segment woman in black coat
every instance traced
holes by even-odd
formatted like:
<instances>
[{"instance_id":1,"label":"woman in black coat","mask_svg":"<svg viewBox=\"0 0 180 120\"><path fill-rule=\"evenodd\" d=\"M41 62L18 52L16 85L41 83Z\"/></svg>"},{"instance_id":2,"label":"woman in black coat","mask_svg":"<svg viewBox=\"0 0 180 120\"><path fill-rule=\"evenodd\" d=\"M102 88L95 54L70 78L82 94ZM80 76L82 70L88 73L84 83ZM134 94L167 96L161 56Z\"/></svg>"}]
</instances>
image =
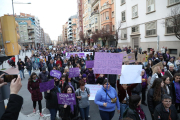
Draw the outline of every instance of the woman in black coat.
<instances>
[{"instance_id":1,"label":"woman in black coat","mask_svg":"<svg viewBox=\"0 0 180 120\"><path fill-rule=\"evenodd\" d=\"M102 85L104 80L105 80L105 76L102 74L100 74L96 81L96 83Z\"/></svg>"},{"instance_id":2,"label":"woman in black coat","mask_svg":"<svg viewBox=\"0 0 180 120\"><path fill-rule=\"evenodd\" d=\"M163 91L164 83L162 79L158 78L157 77L154 81L152 86L149 90L147 96L148 99L147 100L149 110L151 114L152 120L155 118L153 116L155 108L160 102L161 104L161 100L162 96L165 92Z\"/></svg>"},{"instance_id":3,"label":"woman in black coat","mask_svg":"<svg viewBox=\"0 0 180 120\"><path fill-rule=\"evenodd\" d=\"M44 94L46 101L46 108L49 109L51 116L51 120L55 120L56 118L56 116L58 108L58 102L57 93L60 93L59 84L59 80L56 78L54 78L54 88L50 90L49 89L46 93L45 91Z\"/></svg>"},{"instance_id":4,"label":"woman in black coat","mask_svg":"<svg viewBox=\"0 0 180 120\"><path fill-rule=\"evenodd\" d=\"M73 120L76 116L77 118L78 113L77 115L77 106L75 105L69 106L71 105L59 105L61 106L60 111L61 109L60 116L62 119L63 120ZM73 88L70 86L68 84L64 90L64 94L65 93L69 94L67 93L71 94L69 93L74 93Z\"/></svg>"},{"instance_id":5,"label":"woman in black coat","mask_svg":"<svg viewBox=\"0 0 180 120\"><path fill-rule=\"evenodd\" d=\"M68 87L68 85L71 86L74 92L76 91L75 83L80 83L78 81L73 79L74 78L69 78L69 74L66 74L65 80L62 91L64 94L64 91L67 85Z\"/></svg>"}]
</instances>

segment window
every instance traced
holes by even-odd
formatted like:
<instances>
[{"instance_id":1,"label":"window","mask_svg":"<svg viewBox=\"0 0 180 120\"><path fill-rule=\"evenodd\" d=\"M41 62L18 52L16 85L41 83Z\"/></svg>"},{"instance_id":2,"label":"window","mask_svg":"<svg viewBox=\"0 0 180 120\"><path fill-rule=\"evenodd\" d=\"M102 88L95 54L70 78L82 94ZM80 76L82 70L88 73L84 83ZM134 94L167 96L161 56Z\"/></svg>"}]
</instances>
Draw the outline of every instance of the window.
<instances>
[{"instance_id":1,"label":"window","mask_svg":"<svg viewBox=\"0 0 180 120\"><path fill-rule=\"evenodd\" d=\"M147 0L147 13L149 13L155 11L155 0Z\"/></svg>"},{"instance_id":2,"label":"window","mask_svg":"<svg viewBox=\"0 0 180 120\"><path fill-rule=\"evenodd\" d=\"M150 36L157 35L156 20L155 22L151 22L146 24L145 27L146 25L146 36Z\"/></svg>"},{"instance_id":3,"label":"window","mask_svg":"<svg viewBox=\"0 0 180 120\"><path fill-rule=\"evenodd\" d=\"M127 39L127 29L122 29L121 32L121 39Z\"/></svg>"},{"instance_id":4,"label":"window","mask_svg":"<svg viewBox=\"0 0 180 120\"><path fill-rule=\"evenodd\" d=\"M109 12L106 12L106 20L109 20Z\"/></svg>"},{"instance_id":5,"label":"window","mask_svg":"<svg viewBox=\"0 0 180 120\"><path fill-rule=\"evenodd\" d=\"M174 33L174 30L173 23L172 19L166 19L166 25L165 23L166 29L166 34L170 34Z\"/></svg>"},{"instance_id":6,"label":"window","mask_svg":"<svg viewBox=\"0 0 180 120\"><path fill-rule=\"evenodd\" d=\"M124 10L121 14L122 19L121 17L122 21L122 22L126 21L125 15L125 11Z\"/></svg>"},{"instance_id":7,"label":"window","mask_svg":"<svg viewBox=\"0 0 180 120\"><path fill-rule=\"evenodd\" d=\"M130 29L132 29L132 33L139 33L139 26L135 26Z\"/></svg>"},{"instance_id":8,"label":"window","mask_svg":"<svg viewBox=\"0 0 180 120\"><path fill-rule=\"evenodd\" d=\"M115 26L113 24L112 29L113 32L115 30Z\"/></svg>"},{"instance_id":9,"label":"window","mask_svg":"<svg viewBox=\"0 0 180 120\"><path fill-rule=\"evenodd\" d=\"M132 7L132 18L134 18L138 17L138 5L136 5Z\"/></svg>"},{"instance_id":10,"label":"window","mask_svg":"<svg viewBox=\"0 0 180 120\"><path fill-rule=\"evenodd\" d=\"M109 25L106 25L106 30L109 31L110 31L110 29Z\"/></svg>"},{"instance_id":11,"label":"window","mask_svg":"<svg viewBox=\"0 0 180 120\"><path fill-rule=\"evenodd\" d=\"M172 54L178 55L177 54L177 49L169 49L169 53Z\"/></svg>"},{"instance_id":12,"label":"window","mask_svg":"<svg viewBox=\"0 0 180 120\"><path fill-rule=\"evenodd\" d=\"M97 23L97 18L95 18L95 23Z\"/></svg>"},{"instance_id":13,"label":"window","mask_svg":"<svg viewBox=\"0 0 180 120\"><path fill-rule=\"evenodd\" d=\"M125 0L121 0L121 5L124 4L125 4Z\"/></svg>"},{"instance_id":14,"label":"window","mask_svg":"<svg viewBox=\"0 0 180 120\"><path fill-rule=\"evenodd\" d=\"M114 10L112 13L112 17L114 17Z\"/></svg>"},{"instance_id":15,"label":"window","mask_svg":"<svg viewBox=\"0 0 180 120\"><path fill-rule=\"evenodd\" d=\"M168 0L168 4L169 6L177 3L180 3L180 0Z\"/></svg>"}]
</instances>

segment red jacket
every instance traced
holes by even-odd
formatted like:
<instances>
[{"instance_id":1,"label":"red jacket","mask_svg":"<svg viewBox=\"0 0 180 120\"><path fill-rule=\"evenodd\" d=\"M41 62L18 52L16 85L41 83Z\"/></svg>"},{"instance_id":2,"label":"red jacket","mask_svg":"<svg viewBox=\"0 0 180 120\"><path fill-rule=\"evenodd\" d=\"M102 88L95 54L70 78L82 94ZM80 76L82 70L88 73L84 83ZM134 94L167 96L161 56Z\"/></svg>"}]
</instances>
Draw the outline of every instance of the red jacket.
<instances>
[{"instance_id":1,"label":"red jacket","mask_svg":"<svg viewBox=\"0 0 180 120\"><path fill-rule=\"evenodd\" d=\"M41 94L39 85L41 82L41 80L39 79L35 82L28 82L28 89L31 94L32 101L38 101L42 100L42 92Z\"/></svg>"},{"instance_id":2,"label":"red jacket","mask_svg":"<svg viewBox=\"0 0 180 120\"><path fill-rule=\"evenodd\" d=\"M12 62L15 62L15 57L13 57L10 59L14 61Z\"/></svg>"},{"instance_id":3,"label":"red jacket","mask_svg":"<svg viewBox=\"0 0 180 120\"><path fill-rule=\"evenodd\" d=\"M58 60L56 62L57 67L59 63L60 64L62 68L62 62Z\"/></svg>"},{"instance_id":4,"label":"red jacket","mask_svg":"<svg viewBox=\"0 0 180 120\"><path fill-rule=\"evenodd\" d=\"M120 102L122 102L126 96L126 92L122 86L121 85L120 83L119 85L119 80L117 80L118 96ZM130 97L131 95L131 91L139 84L132 84L127 87L127 92Z\"/></svg>"}]
</instances>

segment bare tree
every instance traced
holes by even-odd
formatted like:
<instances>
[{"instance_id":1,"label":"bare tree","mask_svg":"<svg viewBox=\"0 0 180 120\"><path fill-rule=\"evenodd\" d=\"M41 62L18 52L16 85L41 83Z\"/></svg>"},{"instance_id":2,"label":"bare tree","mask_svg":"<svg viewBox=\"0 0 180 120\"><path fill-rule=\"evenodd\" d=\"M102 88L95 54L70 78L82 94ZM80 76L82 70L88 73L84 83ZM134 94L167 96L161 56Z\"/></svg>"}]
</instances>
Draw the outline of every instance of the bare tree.
<instances>
[{"instance_id":1,"label":"bare tree","mask_svg":"<svg viewBox=\"0 0 180 120\"><path fill-rule=\"evenodd\" d=\"M174 33L176 37L180 40L180 9L178 6L173 8L172 7L171 12L168 18L168 19L165 20L165 23L164 23L167 30L167 33Z\"/></svg>"},{"instance_id":2,"label":"bare tree","mask_svg":"<svg viewBox=\"0 0 180 120\"><path fill-rule=\"evenodd\" d=\"M116 48L118 44L118 40L121 38L121 34L120 36L119 34L121 27L121 22L119 21L116 27L117 29L116 28L115 34L116 46Z\"/></svg>"},{"instance_id":3,"label":"bare tree","mask_svg":"<svg viewBox=\"0 0 180 120\"><path fill-rule=\"evenodd\" d=\"M82 33L84 32L82 30L79 34L80 39L83 41L84 45L85 48L85 42L88 38L86 34Z\"/></svg>"},{"instance_id":4,"label":"bare tree","mask_svg":"<svg viewBox=\"0 0 180 120\"><path fill-rule=\"evenodd\" d=\"M101 29L100 32L101 37L104 45L105 45L106 41L110 38L112 37L112 29L110 28L113 28L109 26L109 28L105 28L107 29L103 28Z\"/></svg>"},{"instance_id":5,"label":"bare tree","mask_svg":"<svg viewBox=\"0 0 180 120\"><path fill-rule=\"evenodd\" d=\"M97 32L92 33L91 39L92 38L94 43L97 44L98 40L101 36L100 32L99 31L95 31Z\"/></svg>"}]
</instances>

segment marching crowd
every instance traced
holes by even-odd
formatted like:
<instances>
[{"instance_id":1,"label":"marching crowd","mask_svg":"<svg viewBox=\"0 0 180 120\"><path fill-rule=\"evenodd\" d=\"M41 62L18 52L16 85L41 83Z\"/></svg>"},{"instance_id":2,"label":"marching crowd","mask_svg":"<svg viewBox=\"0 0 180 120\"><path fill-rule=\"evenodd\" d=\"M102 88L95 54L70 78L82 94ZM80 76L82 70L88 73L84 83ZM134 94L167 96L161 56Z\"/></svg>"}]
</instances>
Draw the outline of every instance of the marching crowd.
<instances>
[{"instance_id":1,"label":"marching crowd","mask_svg":"<svg viewBox=\"0 0 180 120\"><path fill-rule=\"evenodd\" d=\"M83 48L74 46L68 46L64 47L56 47L52 49L42 48L32 52L32 56L28 58L27 55L24 60L19 59L17 65L20 72L20 78L22 81L25 77L24 74L24 70L27 69L29 76L27 88L31 95L33 103L34 113L36 112L36 104L38 103L40 115L43 118L42 109L42 104L43 94L40 90L39 84L54 79L54 88L43 93L46 100L46 107L49 111L51 115L51 120L55 120L57 115L57 111L60 111L58 116L65 120L77 120L79 119L86 120L90 117L89 113L90 105L89 99L91 90L85 86L88 84L97 84L102 85L101 89L97 91L94 102L99 108L99 113L102 120L110 120L114 117L116 107L119 115L119 119L136 120L147 120L145 113L140 105L142 104L148 107L153 120L178 120L178 113L180 113L180 57L177 58L170 56L168 49L163 47L161 51L154 51L153 47L149 52L140 49L131 49L131 47L117 48L112 47L108 48L95 46L93 47L88 46ZM93 74L93 68L86 68L86 61L93 60L96 52L117 53L126 51L128 55L130 53L134 53L135 61L137 58L138 54L146 54L146 59L144 63L137 61L133 63L124 62L123 65L142 65L142 71L140 75L142 79L142 83L134 84L119 84L121 74L117 75L109 74ZM1 119L4 120L11 120L11 118L18 118L18 110L15 116L10 109L15 109L12 107L17 107L22 105L22 100L16 101L15 103L11 102L16 99L22 99L22 97L15 95L18 91L16 93L12 92L6 111ZM58 104L57 93L75 93L76 97L76 105L64 105ZM87 54L85 58L80 57L76 54L75 56L71 55L70 58L66 58L66 54L71 52L91 52L93 53ZM69 68L79 68L80 73L78 77L73 78L69 77ZM59 70L62 74L60 79L50 76L50 70ZM8 62L15 68L15 58L13 56ZM20 80L12 81L11 85L16 84L20 86ZM161 62L163 66L157 66L152 69L153 66L158 64ZM5 84L1 81L1 86ZM39 74L35 73L40 70Z\"/></svg>"}]
</instances>

